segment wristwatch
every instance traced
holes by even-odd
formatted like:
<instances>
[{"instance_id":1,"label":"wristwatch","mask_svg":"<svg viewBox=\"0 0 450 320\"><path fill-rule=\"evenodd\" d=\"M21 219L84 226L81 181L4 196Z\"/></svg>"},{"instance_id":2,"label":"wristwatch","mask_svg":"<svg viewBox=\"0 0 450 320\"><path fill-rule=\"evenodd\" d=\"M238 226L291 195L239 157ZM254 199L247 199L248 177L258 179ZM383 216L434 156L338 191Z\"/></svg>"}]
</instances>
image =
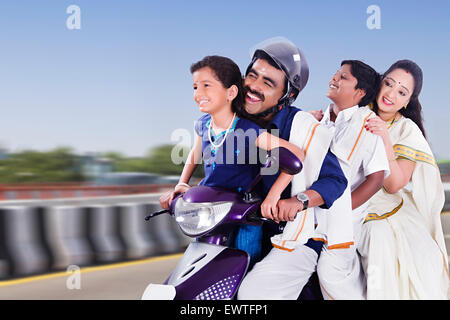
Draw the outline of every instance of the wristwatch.
<instances>
[{"instance_id":1,"label":"wristwatch","mask_svg":"<svg viewBox=\"0 0 450 320\"><path fill-rule=\"evenodd\" d=\"M308 207L309 201L309 197L304 193L298 193L296 196L298 201L302 202L303 206L303 210L307 209Z\"/></svg>"}]
</instances>

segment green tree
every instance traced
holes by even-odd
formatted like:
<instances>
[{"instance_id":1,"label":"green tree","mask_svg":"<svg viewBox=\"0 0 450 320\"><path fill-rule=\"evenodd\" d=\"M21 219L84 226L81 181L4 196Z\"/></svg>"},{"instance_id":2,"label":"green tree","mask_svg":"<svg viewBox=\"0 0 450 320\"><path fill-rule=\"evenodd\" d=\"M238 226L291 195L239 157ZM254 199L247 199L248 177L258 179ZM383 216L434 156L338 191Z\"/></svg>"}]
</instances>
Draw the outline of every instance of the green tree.
<instances>
[{"instance_id":1,"label":"green tree","mask_svg":"<svg viewBox=\"0 0 450 320\"><path fill-rule=\"evenodd\" d=\"M189 147L183 147L180 151L179 155L183 157L183 162L180 164L175 164L172 160L171 156L174 145L166 144L150 149L144 157L138 158L127 158L119 153L113 152L104 153L102 156L111 159L114 164L115 171L122 172L141 172L154 173L162 175L180 175L183 169L189 151ZM199 165L194 173L193 177L202 178L204 175L203 165Z\"/></svg>"},{"instance_id":2,"label":"green tree","mask_svg":"<svg viewBox=\"0 0 450 320\"><path fill-rule=\"evenodd\" d=\"M30 183L53 182L78 181L84 180L81 174L77 169L77 157L73 153L71 149L67 147L59 147L47 152L43 152L27 150L16 153L10 154L5 158L0 160L0 183Z\"/></svg>"}]
</instances>

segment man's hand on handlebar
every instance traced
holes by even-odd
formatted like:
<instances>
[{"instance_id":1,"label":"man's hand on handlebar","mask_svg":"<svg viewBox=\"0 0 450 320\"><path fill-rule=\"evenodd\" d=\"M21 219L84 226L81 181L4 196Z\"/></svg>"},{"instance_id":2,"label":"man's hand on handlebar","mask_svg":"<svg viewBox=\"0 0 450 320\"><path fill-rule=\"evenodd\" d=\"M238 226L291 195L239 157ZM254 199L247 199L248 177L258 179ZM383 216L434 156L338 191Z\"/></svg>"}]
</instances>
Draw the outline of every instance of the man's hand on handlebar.
<instances>
[{"instance_id":1,"label":"man's hand on handlebar","mask_svg":"<svg viewBox=\"0 0 450 320\"><path fill-rule=\"evenodd\" d=\"M294 221L297 213L303 210L303 204L294 197L288 199L280 200L275 196L270 196L270 193L264 201L261 206L261 215L266 218L271 219L278 223L282 221Z\"/></svg>"}]
</instances>

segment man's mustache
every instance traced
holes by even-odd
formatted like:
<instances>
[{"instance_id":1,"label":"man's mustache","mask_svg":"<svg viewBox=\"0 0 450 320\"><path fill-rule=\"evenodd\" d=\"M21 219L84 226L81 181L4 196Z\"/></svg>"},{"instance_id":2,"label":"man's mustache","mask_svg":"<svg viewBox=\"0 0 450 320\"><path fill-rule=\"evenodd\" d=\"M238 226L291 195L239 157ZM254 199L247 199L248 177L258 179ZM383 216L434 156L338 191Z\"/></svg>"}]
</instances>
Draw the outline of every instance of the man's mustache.
<instances>
[{"instance_id":1,"label":"man's mustache","mask_svg":"<svg viewBox=\"0 0 450 320\"><path fill-rule=\"evenodd\" d=\"M264 101L265 99L263 94L256 91L251 90L248 86L246 86L244 87L245 93L246 95L249 92L254 95L258 97L261 101Z\"/></svg>"}]
</instances>

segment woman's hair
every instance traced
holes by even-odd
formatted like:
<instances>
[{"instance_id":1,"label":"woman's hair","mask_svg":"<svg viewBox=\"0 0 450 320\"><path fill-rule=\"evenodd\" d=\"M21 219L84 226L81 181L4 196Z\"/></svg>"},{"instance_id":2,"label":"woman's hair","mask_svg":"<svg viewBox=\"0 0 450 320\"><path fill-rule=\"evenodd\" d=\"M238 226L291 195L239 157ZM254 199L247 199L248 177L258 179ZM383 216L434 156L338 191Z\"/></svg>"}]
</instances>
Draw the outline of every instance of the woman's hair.
<instances>
[{"instance_id":1,"label":"woman's hair","mask_svg":"<svg viewBox=\"0 0 450 320\"><path fill-rule=\"evenodd\" d=\"M217 80L219 80L225 88L229 88L235 84L238 89L238 93L232 102L231 107L233 112L237 112L244 108L244 101L245 97L243 87L243 79L239 68L235 62L228 58L221 56L214 55L210 56L206 56L201 60L191 65L190 70L191 74L205 67L211 68L214 72L216 76Z\"/></svg>"},{"instance_id":2,"label":"woman's hair","mask_svg":"<svg viewBox=\"0 0 450 320\"><path fill-rule=\"evenodd\" d=\"M406 108L399 109L399 113L405 117L410 119L418 126L425 138L426 138L426 133L423 124L422 109L421 105L419 101L419 95L421 91L422 87L423 79L423 74L421 68L414 62L410 60L400 60L396 62L383 74L382 79L383 79L390 73L394 70L398 69L402 69L408 72L413 76L414 82L414 89L409 102ZM373 104L375 113L378 113L378 106L375 98L375 100Z\"/></svg>"}]
</instances>

